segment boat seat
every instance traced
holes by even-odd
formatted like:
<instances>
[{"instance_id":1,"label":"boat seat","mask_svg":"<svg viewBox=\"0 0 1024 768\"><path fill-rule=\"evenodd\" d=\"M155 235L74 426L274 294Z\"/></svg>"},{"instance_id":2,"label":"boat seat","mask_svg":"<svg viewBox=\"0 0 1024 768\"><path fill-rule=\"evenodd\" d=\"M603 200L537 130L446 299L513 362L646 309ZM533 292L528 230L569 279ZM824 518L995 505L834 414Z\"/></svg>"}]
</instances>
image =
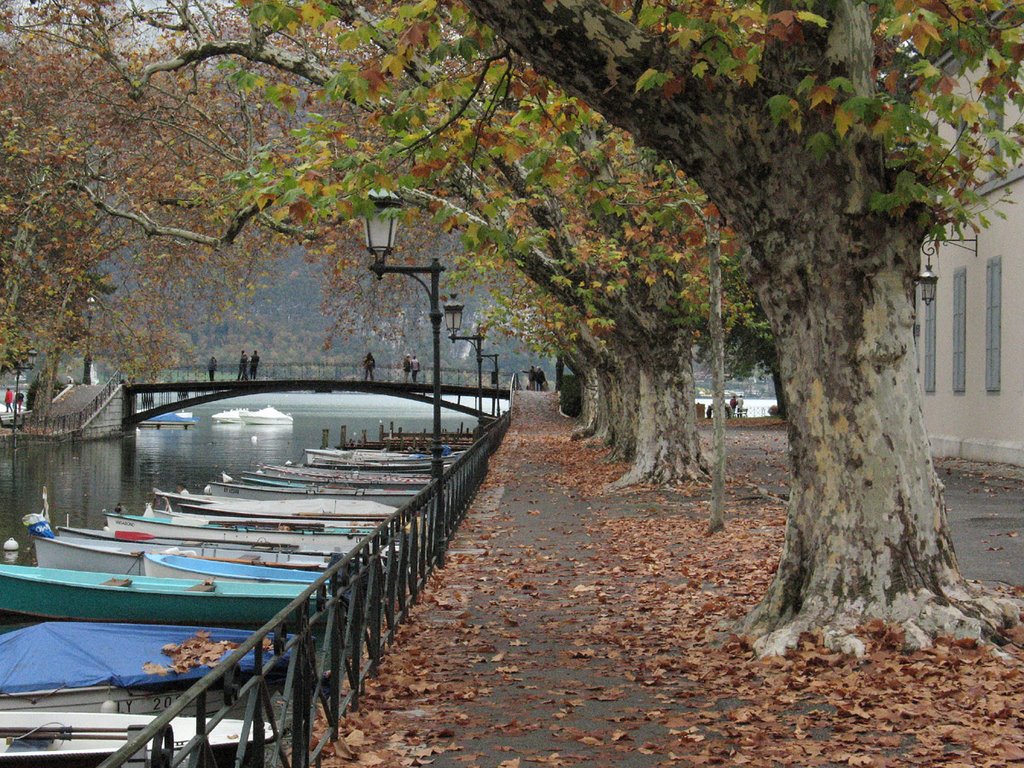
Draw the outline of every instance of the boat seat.
<instances>
[{"instance_id":1,"label":"boat seat","mask_svg":"<svg viewBox=\"0 0 1024 768\"><path fill-rule=\"evenodd\" d=\"M185 591L200 592L212 592L216 591L216 584L212 581L207 581L193 585Z\"/></svg>"},{"instance_id":2,"label":"boat seat","mask_svg":"<svg viewBox=\"0 0 1024 768\"><path fill-rule=\"evenodd\" d=\"M101 583L102 586L107 586L126 587L132 585L132 580L129 578L111 578L106 581Z\"/></svg>"}]
</instances>

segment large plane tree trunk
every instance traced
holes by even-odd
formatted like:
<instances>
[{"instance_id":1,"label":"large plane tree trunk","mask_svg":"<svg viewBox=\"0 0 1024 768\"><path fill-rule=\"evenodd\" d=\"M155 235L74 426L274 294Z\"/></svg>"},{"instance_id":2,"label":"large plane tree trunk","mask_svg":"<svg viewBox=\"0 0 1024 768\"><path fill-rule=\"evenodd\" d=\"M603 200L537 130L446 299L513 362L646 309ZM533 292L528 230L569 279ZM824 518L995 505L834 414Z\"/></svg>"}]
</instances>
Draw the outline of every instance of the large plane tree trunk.
<instances>
[{"instance_id":1,"label":"large plane tree trunk","mask_svg":"<svg viewBox=\"0 0 1024 768\"><path fill-rule=\"evenodd\" d=\"M850 631L868 618L883 618L903 625L911 645L925 645L932 634L980 635L985 622L1000 624L1013 620L1002 605L971 597L963 585L949 536L941 487L933 468L919 400L906 263L917 253L914 241L893 228L885 235L876 232L871 271L861 271L865 263L845 249L824 256L819 246L789 240L790 250L814 247L824 269L812 278L799 267L810 255L792 260L793 269L759 282L758 288L779 344L785 400L789 406L789 428L793 478L785 543L778 571L765 599L748 618L745 628L758 637L761 651L774 653L794 644L801 630L824 626L837 646L861 650Z\"/></svg>"},{"instance_id":2,"label":"large plane tree trunk","mask_svg":"<svg viewBox=\"0 0 1024 768\"><path fill-rule=\"evenodd\" d=\"M707 471L702 459L694 409L696 390L693 376L690 346L680 333L662 336L649 336L635 347L637 399L632 415L634 419L635 447L631 465L626 474L616 482L616 486L643 483L663 485L706 479Z\"/></svg>"}]
</instances>

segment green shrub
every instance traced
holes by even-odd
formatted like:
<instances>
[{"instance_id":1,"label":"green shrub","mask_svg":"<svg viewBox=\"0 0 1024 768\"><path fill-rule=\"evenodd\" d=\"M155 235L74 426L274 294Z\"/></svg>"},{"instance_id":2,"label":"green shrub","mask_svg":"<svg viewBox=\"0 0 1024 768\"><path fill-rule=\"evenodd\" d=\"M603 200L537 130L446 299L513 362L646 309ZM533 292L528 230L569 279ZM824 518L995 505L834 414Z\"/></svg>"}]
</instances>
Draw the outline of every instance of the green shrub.
<instances>
[{"instance_id":1,"label":"green shrub","mask_svg":"<svg viewBox=\"0 0 1024 768\"><path fill-rule=\"evenodd\" d=\"M581 388L579 379L572 373L563 375L560 393L560 406L561 410L566 416L577 417L581 414L582 406Z\"/></svg>"}]
</instances>

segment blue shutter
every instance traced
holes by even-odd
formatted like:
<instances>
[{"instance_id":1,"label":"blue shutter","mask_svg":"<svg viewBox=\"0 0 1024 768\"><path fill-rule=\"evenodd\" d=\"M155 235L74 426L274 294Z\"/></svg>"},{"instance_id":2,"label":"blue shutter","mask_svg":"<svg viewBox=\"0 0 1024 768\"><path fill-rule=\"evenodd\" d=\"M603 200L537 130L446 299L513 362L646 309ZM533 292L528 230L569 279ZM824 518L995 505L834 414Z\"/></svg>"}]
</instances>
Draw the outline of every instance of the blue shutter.
<instances>
[{"instance_id":1,"label":"blue shutter","mask_svg":"<svg viewBox=\"0 0 1024 768\"><path fill-rule=\"evenodd\" d=\"M930 303L924 305L924 388L926 393L934 393L936 388L936 307L937 298Z\"/></svg>"},{"instance_id":2,"label":"blue shutter","mask_svg":"<svg viewBox=\"0 0 1024 768\"><path fill-rule=\"evenodd\" d=\"M953 314L952 387L954 393L964 393L966 377L966 268L960 268L955 271L953 279Z\"/></svg>"},{"instance_id":3,"label":"blue shutter","mask_svg":"<svg viewBox=\"0 0 1024 768\"><path fill-rule=\"evenodd\" d=\"M999 392L1001 383L1001 257L994 257L987 262L986 275L986 391L991 392Z\"/></svg>"}]
</instances>

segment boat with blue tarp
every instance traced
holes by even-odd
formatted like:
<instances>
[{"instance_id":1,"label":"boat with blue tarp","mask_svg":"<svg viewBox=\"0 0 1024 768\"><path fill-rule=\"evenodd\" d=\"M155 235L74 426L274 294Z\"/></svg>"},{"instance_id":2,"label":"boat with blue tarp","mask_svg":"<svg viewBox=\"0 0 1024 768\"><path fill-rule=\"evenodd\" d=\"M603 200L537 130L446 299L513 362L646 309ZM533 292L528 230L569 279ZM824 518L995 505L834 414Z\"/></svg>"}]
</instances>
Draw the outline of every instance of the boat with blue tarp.
<instances>
[{"instance_id":1,"label":"boat with blue tarp","mask_svg":"<svg viewBox=\"0 0 1024 768\"><path fill-rule=\"evenodd\" d=\"M44 622L0 635L0 712L30 709L61 711L144 713L158 712L166 708L176 696L209 672L213 664L248 638L250 631L217 627L198 628L193 626L74 622ZM224 652L182 671L175 671L170 657L163 649L200 639L216 654L222 646ZM255 655L251 651L238 666L243 679L255 672ZM222 701L207 700L207 709L217 709ZM264 653L264 666L272 660L272 652L268 648ZM211 690L207 695L219 698L219 691Z\"/></svg>"}]
</instances>

